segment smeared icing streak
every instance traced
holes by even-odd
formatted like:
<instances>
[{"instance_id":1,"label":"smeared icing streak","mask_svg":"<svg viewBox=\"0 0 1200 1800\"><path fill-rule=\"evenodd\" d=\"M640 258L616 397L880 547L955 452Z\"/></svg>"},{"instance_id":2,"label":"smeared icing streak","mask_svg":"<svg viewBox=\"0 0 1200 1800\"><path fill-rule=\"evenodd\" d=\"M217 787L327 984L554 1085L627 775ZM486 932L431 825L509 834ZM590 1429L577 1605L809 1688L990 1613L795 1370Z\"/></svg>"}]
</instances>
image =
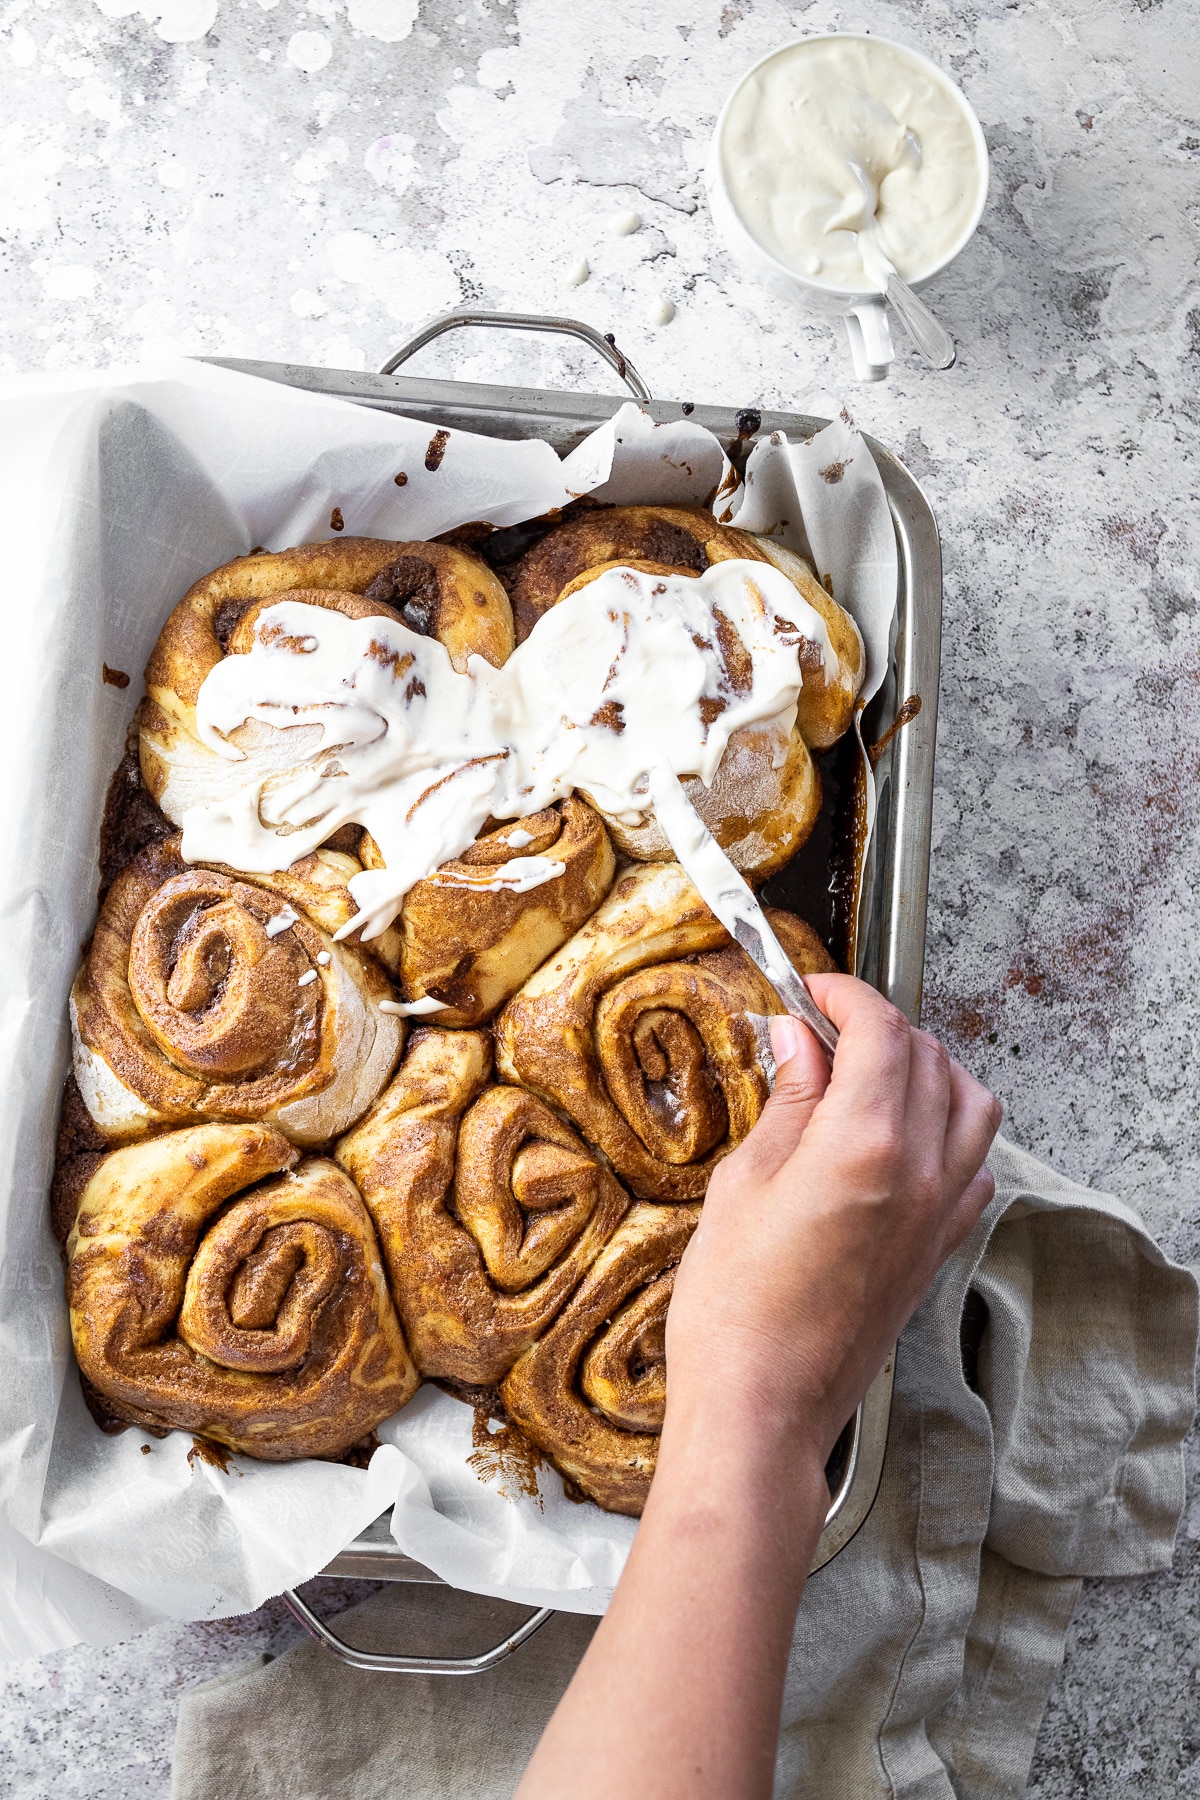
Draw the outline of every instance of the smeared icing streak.
<instances>
[{"instance_id":1,"label":"smeared icing streak","mask_svg":"<svg viewBox=\"0 0 1200 1800\"><path fill-rule=\"evenodd\" d=\"M371 939L392 923L409 888L467 850L487 818L526 818L579 788L607 812L634 823L654 804L675 851L719 916L730 909L729 878L758 907L713 841L688 848L699 824L676 779L691 774L711 784L732 733L751 725L774 725L783 755L801 685L800 645L816 644L830 669L831 654L823 621L781 572L763 563L729 560L693 580L618 569L606 572L546 613L501 669L474 656L466 673L456 673L443 646L385 618L356 620L287 600L262 611L249 653L228 656L210 672L200 691L197 716L200 739L222 760L245 763L246 782L234 795L184 813L183 854L188 861L220 862L247 871L274 871L309 853L343 823L360 823L374 836L387 866L355 875L349 887L361 913L345 928ZM530 888L558 871L552 858L529 857L504 866ZM481 882L491 885L501 871L480 869Z\"/></svg>"},{"instance_id":2,"label":"smeared icing streak","mask_svg":"<svg viewBox=\"0 0 1200 1800\"><path fill-rule=\"evenodd\" d=\"M438 871L430 878L439 886L494 892L505 890L521 895L563 874L565 864L545 856L513 857L505 865L477 867L463 866ZM513 833L508 842L520 835L528 838L529 834Z\"/></svg>"},{"instance_id":3,"label":"smeared icing streak","mask_svg":"<svg viewBox=\"0 0 1200 1800\"><path fill-rule=\"evenodd\" d=\"M398 1002L386 1000L378 1002L380 1011L402 1017L417 1017L428 1016L448 1009L447 1003L439 1001L432 996L424 996L414 1001L408 1002Z\"/></svg>"}]
</instances>

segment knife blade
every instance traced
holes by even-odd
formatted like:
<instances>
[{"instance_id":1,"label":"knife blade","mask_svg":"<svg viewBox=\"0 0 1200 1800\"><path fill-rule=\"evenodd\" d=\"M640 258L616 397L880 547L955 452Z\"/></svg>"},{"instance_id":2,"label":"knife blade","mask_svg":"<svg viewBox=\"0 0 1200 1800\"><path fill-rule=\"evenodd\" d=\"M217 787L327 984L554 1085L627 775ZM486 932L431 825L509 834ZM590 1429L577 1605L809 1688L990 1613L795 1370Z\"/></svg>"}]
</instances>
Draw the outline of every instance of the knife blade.
<instances>
[{"instance_id":1,"label":"knife blade","mask_svg":"<svg viewBox=\"0 0 1200 1800\"><path fill-rule=\"evenodd\" d=\"M765 917L760 914L760 924L742 915L733 920L733 934L737 943L756 965L783 1002L789 1013L807 1025L832 1061L839 1038L838 1030L816 1005L803 979L794 969ZM771 956L764 941L764 933L768 935L777 955Z\"/></svg>"}]
</instances>

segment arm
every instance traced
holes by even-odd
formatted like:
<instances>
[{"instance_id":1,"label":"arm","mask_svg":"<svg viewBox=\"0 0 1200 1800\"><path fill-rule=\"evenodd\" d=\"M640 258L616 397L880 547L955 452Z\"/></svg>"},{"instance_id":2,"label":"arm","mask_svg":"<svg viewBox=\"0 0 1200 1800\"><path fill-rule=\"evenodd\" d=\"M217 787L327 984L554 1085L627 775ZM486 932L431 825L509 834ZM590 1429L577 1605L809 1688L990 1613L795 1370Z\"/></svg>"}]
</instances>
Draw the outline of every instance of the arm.
<instances>
[{"instance_id":1,"label":"arm","mask_svg":"<svg viewBox=\"0 0 1200 1800\"><path fill-rule=\"evenodd\" d=\"M771 1020L779 1078L761 1122L712 1178L701 1223L681 1263L667 1324L668 1402L655 1480L633 1548L612 1603L517 1789L522 1800L761 1800L770 1793L785 1669L795 1616L829 1501L823 1468L837 1437L945 1258L975 1225L993 1191L983 1162L1000 1120L995 1099L873 990L846 976L812 976L812 994L842 1033L832 1073L809 1031L792 1018Z\"/></svg>"}]
</instances>

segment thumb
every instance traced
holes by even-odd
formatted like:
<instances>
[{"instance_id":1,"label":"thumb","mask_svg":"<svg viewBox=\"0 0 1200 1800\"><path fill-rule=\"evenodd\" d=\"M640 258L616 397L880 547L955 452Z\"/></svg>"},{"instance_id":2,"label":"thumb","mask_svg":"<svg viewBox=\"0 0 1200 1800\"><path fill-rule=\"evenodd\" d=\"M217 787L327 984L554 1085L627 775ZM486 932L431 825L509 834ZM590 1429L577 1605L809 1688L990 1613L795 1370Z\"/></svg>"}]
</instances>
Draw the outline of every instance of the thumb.
<instances>
[{"instance_id":1,"label":"thumb","mask_svg":"<svg viewBox=\"0 0 1200 1800\"><path fill-rule=\"evenodd\" d=\"M765 1179L773 1175L794 1152L815 1109L828 1087L831 1072L828 1058L809 1028L790 1014L770 1018L771 1047L777 1066L776 1084L760 1118L742 1146L743 1160L753 1158L757 1172Z\"/></svg>"}]
</instances>

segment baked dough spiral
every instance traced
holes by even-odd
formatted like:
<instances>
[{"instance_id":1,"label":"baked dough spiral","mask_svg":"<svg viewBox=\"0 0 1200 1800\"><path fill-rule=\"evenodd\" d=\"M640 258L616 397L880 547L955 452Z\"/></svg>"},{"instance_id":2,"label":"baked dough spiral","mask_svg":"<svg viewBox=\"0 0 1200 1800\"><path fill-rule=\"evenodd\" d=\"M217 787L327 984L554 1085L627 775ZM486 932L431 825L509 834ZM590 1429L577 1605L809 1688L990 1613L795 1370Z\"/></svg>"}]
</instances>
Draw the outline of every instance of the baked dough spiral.
<instances>
[{"instance_id":1,"label":"baked dough spiral","mask_svg":"<svg viewBox=\"0 0 1200 1800\"><path fill-rule=\"evenodd\" d=\"M683 782L690 800L735 866L754 881L763 881L784 865L810 834L820 810L821 788L811 751L830 747L849 727L865 670L865 651L856 623L829 595L800 556L772 540L718 525L702 507L632 507L591 509L553 529L519 559L508 578L519 640L548 609L609 569L629 566L646 572L697 577L714 564L734 559L771 564L785 574L823 623L828 649L796 632L802 679L795 726L789 733L768 723L734 732L711 787L692 776ZM673 851L651 812L633 826L605 813L605 821L619 850L641 861L671 860Z\"/></svg>"},{"instance_id":2,"label":"baked dough spiral","mask_svg":"<svg viewBox=\"0 0 1200 1800\"><path fill-rule=\"evenodd\" d=\"M465 1026L485 1023L519 987L594 911L613 882L616 861L604 825L595 811L575 795L556 806L487 831L458 858L410 888L398 924L401 945L398 972L405 1001L431 996L445 1004L436 1017L438 1025ZM524 892L497 884L496 878L512 858L540 856L561 866L561 873ZM365 833L359 854L368 868L384 865L374 840Z\"/></svg>"},{"instance_id":3,"label":"baked dough spiral","mask_svg":"<svg viewBox=\"0 0 1200 1800\"><path fill-rule=\"evenodd\" d=\"M298 1156L283 1135L262 1124L208 1125L173 1132L111 1153L87 1184L67 1247L67 1293L76 1354L81 1370L119 1418L157 1430L183 1428L264 1460L336 1456L408 1402L419 1383L386 1285L372 1222L352 1182L328 1159Z\"/></svg>"},{"instance_id":4,"label":"baked dough spiral","mask_svg":"<svg viewBox=\"0 0 1200 1800\"><path fill-rule=\"evenodd\" d=\"M257 876L253 882L223 871L185 864L175 836L141 851L114 882L102 906L90 950L71 994L75 1074L85 1105L99 1129L112 1140L132 1138L162 1125L194 1123L201 1119L266 1120L300 1145L326 1142L364 1113L388 1080L403 1047L404 1021L379 1009L393 991L373 956L330 935L353 910L344 885L359 865L352 857L319 851L278 876Z\"/></svg>"},{"instance_id":5,"label":"baked dough spiral","mask_svg":"<svg viewBox=\"0 0 1200 1800\"><path fill-rule=\"evenodd\" d=\"M653 572L699 575L718 562L737 559L769 562L789 578L802 598L821 616L828 634L833 666L829 671L819 656L801 654L804 685L798 704L798 727L807 746L818 749L832 746L849 726L865 670L865 652L859 629L849 614L833 600L802 557L774 540L717 524L711 513L700 507L631 506L590 509L550 530L518 560L507 577L517 641L523 641L539 617L572 590L582 575L609 566L647 567Z\"/></svg>"},{"instance_id":6,"label":"baked dough spiral","mask_svg":"<svg viewBox=\"0 0 1200 1800\"><path fill-rule=\"evenodd\" d=\"M524 1090L487 1085L492 1053L486 1032L417 1029L397 1076L365 1120L336 1146L337 1161L357 1182L379 1232L393 1295L421 1374L484 1386L495 1384L554 1318L627 1209L628 1197L615 1177L544 1102Z\"/></svg>"},{"instance_id":7,"label":"baked dough spiral","mask_svg":"<svg viewBox=\"0 0 1200 1800\"><path fill-rule=\"evenodd\" d=\"M171 822L181 826L185 810L233 790L245 776L201 742L196 727L196 703L205 677L228 654L246 653L252 646L254 625L261 610L284 599L338 611L351 618L380 616L400 621L423 636L435 636L444 644L456 669L463 671L473 653L500 667L514 644L511 608L501 583L482 560L463 548L443 544L351 538L308 544L285 552L253 554L223 565L196 583L169 615L147 665L139 734L140 763L147 788ZM243 748L269 729L252 721L233 734L232 742ZM290 766L295 752L280 732L281 767Z\"/></svg>"},{"instance_id":8,"label":"baked dough spiral","mask_svg":"<svg viewBox=\"0 0 1200 1800\"><path fill-rule=\"evenodd\" d=\"M518 1361L500 1388L508 1415L565 1476L605 1510L640 1517L654 1473L666 1399L665 1327L676 1267L700 1216L700 1206L661 1207L637 1203L627 1214L554 1324Z\"/></svg>"},{"instance_id":9,"label":"baked dough spiral","mask_svg":"<svg viewBox=\"0 0 1200 1800\"><path fill-rule=\"evenodd\" d=\"M714 917L678 863L638 865L619 877L607 900L573 938L529 980L502 1012L495 1027L497 1067L504 1079L528 1087L568 1115L638 1197L666 1201L701 1199L715 1164L748 1134L769 1093L751 1015L770 1015L784 1010L773 989ZM809 926L770 907L767 914L801 974L835 966Z\"/></svg>"}]
</instances>

